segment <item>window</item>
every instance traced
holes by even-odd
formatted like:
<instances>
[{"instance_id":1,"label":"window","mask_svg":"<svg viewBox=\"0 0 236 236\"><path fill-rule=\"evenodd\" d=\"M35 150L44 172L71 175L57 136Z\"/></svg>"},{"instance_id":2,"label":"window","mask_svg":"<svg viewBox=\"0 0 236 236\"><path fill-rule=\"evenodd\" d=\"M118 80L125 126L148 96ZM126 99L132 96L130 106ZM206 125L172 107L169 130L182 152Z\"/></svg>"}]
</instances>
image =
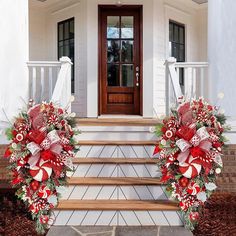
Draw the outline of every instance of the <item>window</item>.
<instances>
[{"instance_id":1,"label":"window","mask_svg":"<svg viewBox=\"0 0 236 236\"><path fill-rule=\"evenodd\" d=\"M62 56L66 56L70 58L73 64L72 67L72 68L71 89L73 94L75 92L74 69L74 18L72 18L58 23L58 59L62 57Z\"/></svg>"},{"instance_id":2,"label":"window","mask_svg":"<svg viewBox=\"0 0 236 236\"><path fill-rule=\"evenodd\" d=\"M179 62L184 62L185 60L185 26L182 24L177 23L172 21L170 21L169 24L169 53L171 57L175 57L178 63ZM184 86L184 72L183 68L179 70L179 81L181 86Z\"/></svg>"}]
</instances>

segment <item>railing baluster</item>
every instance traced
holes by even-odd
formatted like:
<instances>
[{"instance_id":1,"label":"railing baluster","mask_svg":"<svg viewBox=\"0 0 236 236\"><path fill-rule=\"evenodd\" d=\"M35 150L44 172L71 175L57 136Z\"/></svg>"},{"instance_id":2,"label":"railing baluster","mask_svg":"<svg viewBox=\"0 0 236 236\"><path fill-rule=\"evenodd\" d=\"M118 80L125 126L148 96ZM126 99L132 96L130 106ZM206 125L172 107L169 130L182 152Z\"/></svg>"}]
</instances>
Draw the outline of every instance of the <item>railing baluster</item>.
<instances>
[{"instance_id":1,"label":"railing baluster","mask_svg":"<svg viewBox=\"0 0 236 236\"><path fill-rule=\"evenodd\" d=\"M33 67L32 70L32 95L31 95L33 100L37 99L36 98L37 84L37 80L36 80L37 78L37 74L36 67Z\"/></svg>"},{"instance_id":2,"label":"railing baluster","mask_svg":"<svg viewBox=\"0 0 236 236\"><path fill-rule=\"evenodd\" d=\"M204 68L200 68L200 87L199 85L200 89L200 95L198 95L204 97L205 93L204 92L204 85L203 87L204 79Z\"/></svg>"},{"instance_id":3,"label":"railing baluster","mask_svg":"<svg viewBox=\"0 0 236 236\"><path fill-rule=\"evenodd\" d=\"M192 69L192 91L191 98L196 98L196 87L197 89L196 82L196 69L194 66Z\"/></svg>"},{"instance_id":4,"label":"railing baluster","mask_svg":"<svg viewBox=\"0 0 236 236\"><path fill-rule=\"evenodd\" d=\"M44 67L41 67L40 70L40 76L41 88L41 92L40 101L44 101L45 99L45 89L46 91L45 84L45 72Z\"/></svg>"},{"instance_id":5,"label":"railing baluster","mask_svg":"<svg viewBox=\"0 0 236 236\"><path fill-rule=\"evenodd\" d=\"M52 96L53 90L53 74L52 67L49 67L49 71L48 72L49 76L48 80L49 78L49 98L53 97Z\"/></svg>"}]
</instances>

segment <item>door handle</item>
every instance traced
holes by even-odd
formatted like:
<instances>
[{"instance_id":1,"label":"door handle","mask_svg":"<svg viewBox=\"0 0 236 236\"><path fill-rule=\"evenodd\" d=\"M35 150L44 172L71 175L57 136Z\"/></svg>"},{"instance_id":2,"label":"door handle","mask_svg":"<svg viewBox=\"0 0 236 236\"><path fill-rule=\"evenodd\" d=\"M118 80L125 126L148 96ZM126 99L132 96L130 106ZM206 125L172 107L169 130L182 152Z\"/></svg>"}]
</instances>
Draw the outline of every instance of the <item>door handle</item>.
<instances>
[{"instance_id":1,"label":"door handle","mask_svg":"<svg viewBox=\"0 0 236 236\"><path fill-rule=\"evenodd\" d=\"M139 87L139 67L137 65L136 70L136 86Z\"/></svg>"}]
</instances>

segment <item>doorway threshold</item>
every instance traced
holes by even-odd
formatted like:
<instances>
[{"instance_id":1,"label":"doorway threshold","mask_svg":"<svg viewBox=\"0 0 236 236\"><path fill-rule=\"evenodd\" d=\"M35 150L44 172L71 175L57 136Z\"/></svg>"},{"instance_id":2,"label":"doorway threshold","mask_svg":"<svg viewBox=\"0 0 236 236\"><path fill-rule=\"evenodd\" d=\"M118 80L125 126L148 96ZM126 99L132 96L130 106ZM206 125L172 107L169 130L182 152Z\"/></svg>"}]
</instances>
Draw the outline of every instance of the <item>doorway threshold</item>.
<instances>
[{"instance_id":1,"label":"doorway threshold","mask_svg":"<svg viewBox=\"0 0 236 236\"><path fill-rule=\"evenodd\" d=\"M98 116L98 119L143 119L143 116L137 115L102 115Z\"/></svg>"}]
</instances>

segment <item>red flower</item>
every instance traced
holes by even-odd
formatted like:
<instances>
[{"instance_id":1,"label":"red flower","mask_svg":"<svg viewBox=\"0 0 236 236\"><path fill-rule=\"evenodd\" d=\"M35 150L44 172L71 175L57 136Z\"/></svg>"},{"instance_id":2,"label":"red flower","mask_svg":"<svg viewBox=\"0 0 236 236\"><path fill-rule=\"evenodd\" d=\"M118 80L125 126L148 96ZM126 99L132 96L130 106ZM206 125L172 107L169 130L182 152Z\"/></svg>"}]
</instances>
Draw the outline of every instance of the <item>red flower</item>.
<instances>
[{"instance_id":1,"label":"red flower","mask_svg":"<svg viewBox=\"0 0 236 236\"><path fill-rule=\"evenodd\" d=\"M162 149L158 146L160 145L156 145L154 150L153 155L154 155L158 154Z\"/></svg>"},{"instance_id":2,"label":"red flower","mask_svg":"<svg viewBox=\"0 0 236 236\"><path fill-rule=\"evenodd\" d=\"M205 156L205 152L200 148L198 146L196 147L192 147L190 150L191 155L194 157L204 157Z\"/></svg>"},{"instance_id":3,"label":"red flower","mask_svg":"<svg viewBox=\"0 0 236 236\"><path fill-rule=\"evenodd\" d=\"M188 178L184 177L183 177L179 179L179 184L180 186L185 188L186 187L188 186L189 180Z\"/></svg>"},{"instance_id":4,"label":"red flower","mask_svg":"<svg viewBox=\"0 0 236 236\"><path fill-rule=\"evenodd\" d=\"M4 158L9 158L11 156L12 152L10 149L11 148L7 148L4 154Z\"/></svg>"},{"instance_id":5,"label":"red flower","mask_svg":"<svg viewBox=\"0 0 236 236\"><path fill-rule=\"evenodd\" d=\"M45 161L50 160L54 160L55 158L55 154L50 150L45 150L41 152L41 158Z\"/></svg>"}]
</instances>

